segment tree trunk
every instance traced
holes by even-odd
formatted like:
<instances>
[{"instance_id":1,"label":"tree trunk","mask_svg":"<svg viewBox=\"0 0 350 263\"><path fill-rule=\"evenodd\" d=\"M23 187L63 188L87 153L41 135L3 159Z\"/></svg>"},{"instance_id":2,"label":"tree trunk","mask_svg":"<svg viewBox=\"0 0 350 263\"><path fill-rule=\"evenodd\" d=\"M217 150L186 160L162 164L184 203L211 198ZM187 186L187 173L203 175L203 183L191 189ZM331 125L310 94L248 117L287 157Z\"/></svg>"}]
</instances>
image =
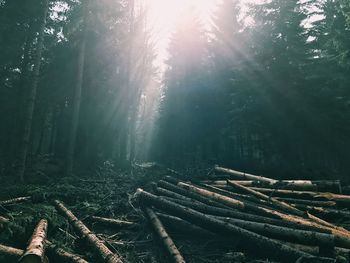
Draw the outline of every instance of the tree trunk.
<instances>
[{"instance_id":1,"label":"tree trunk","mask_svg":"<svg viewBox=\"0 0 350 263\"><path fill-rule=\"evenodd\" d=\"M87 35L87 27L86 23L87 23L88 6L88 1L82 3L84 11L84 16L82 37L79 49L76 78L74 93L74 99L72 103L72 116L69 135L68 142L67 152L66 167L66 175L71 175L73 172L74 158L79 120L80 109L81 101L81 97L83 82L84 71L85 59L86 41Z\"/></svg>"},{"instance_id":2,"label":"tree trunk","mask_svg":"<svg viewBox=\"0 0 350 263\"><path fill-rule=\"evenodd\" d=\"M90 245L94 247L98 252L102 260L103 260L109 263L123 263L123 260L118 256L111 252L97 236L92 232L68 209L61 202L57 200L54 201L57 209L66 216L77 232L88 241Z\"/></svg>"},{"instance_id":3,"label":"tree trunk","mask_svg":"<svg viewBox=\"0 0 350 263\"><path fill-rule=\"evenodd\" d=\"M134 227L137 225L133 222L127 221L115 219L110 218L106 218L95 216L91 216L91 219L96 222L103 224L108 225L115 227Z\"/></svg>"},{"instance_id":4,"label":"tree trunk","mask_svg":"<svg viewBox=\"0 0 350 263\"><path fill-rule=\"evenodd\" d=\"M177 248L173 241L166 231L162 223L159 219L157 215L150 208L146 208L145 210L148 217L155 231L166 249L171 256L173 262L178 263L185 263L185 261L181 254Z\"/></svg>"},{"instance_id":5,"label":"tree trunk","mask_svg":"<svg viewBox=\"0 0 350 263\"><path fill-rule=\"evenodd\" d=\"M11 247L0 244L0 254L5 255L16 257L20 257L24 252L24 250Z\"/></svg>"},{"instance_id":6,"label":"tree trunk","mask_svg":"<svg viewBox=\"0 0 350 263\"><path fill-rule=\"evenodd\" d=\"M71 253L68 252L61 248L60 248L51 242L47 240L46 239L45 243L47 247L47 250L56 256L65 261L75 263L87 263L89 262L85 260L78 255Z\"/></svg>"},{"instance_id":7,"label":"tree trunk","mask_svg":"<svg viewBox=\"0 0 350 263\"><path fill-rule=\"evenodd\" d=\"M24 263L40 263L44 262L45 254L45 243L47 232L48 223L46 219L41 219L43 220L40 220L34 231L28 246L22 257L20 258L19 262Z\"/></svg>"},{"instance_id":8,"label":"tree trunk","mask_svg":"<svg viewBox=\"0 0 350 263\"><path fill-rule=\"evenodd\" d=\"M18 168L17 173L19 178L23 183L24 179L24 174L26 167L26 163L29 146L33 116L34 109L36 98L38 82L39 82L39 77L41 66L42 53L44 42L44 36L45 32L44 32L48 10L48 0L44 0L43 14L39 33L36 51L34 67L32 84L30 88L28 97L27 106L24 118L24 124L22 138L22 142L21 146L19 150L18 163Z\"/></svg>"},{"instance_id":9,"label":"tree trunk","mask_svg":"<svg viewBox=\"0 0 350 263\"><path fill-rule=\"evenodd\" d=\"M294 262L300 258L305 256L306 258L313 257L309 254L292 248L282 243L241 228L231 224L226 223L223 221L206 215L197 211L182 206L151 194L140 189L138 189L135 196L138 197L141 202L154 206L159 209L181 218L192 223L216 233L222 234L222 235L240 238L242 243L244 243L245 247L255 252L253 253L267 254L275 259L284 259L284 262ZM332 261L324 261L327 262L334 262Z\"/></svg>"}]
</instances>

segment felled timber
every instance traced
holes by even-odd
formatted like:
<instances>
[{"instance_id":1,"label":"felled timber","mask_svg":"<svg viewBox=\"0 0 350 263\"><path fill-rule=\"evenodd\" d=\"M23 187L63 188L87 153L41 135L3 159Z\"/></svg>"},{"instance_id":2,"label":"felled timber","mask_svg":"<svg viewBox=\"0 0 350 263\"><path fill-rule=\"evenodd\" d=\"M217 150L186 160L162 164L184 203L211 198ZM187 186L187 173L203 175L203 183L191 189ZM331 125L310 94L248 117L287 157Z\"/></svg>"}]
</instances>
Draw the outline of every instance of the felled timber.
<instances>
[{"instance_id":1,"label":"felled timber","mask_svg":"<svg viewBox=\"0 0 350 263\"><path fill-rule=\"evenodd\" d=\"M90 218L92 221L107 225L114 227L136 227L134 226L138 225L133 222L122 220L110 218L107 218L95 216L91 216Z\"/></svg>"},{"instance_id":2,"label":"felled timber","mask_svg":"<svg viewBox=\"0 0 350 263\"><path fill-rule=\"evenodd\" d=\"M24 250L20 249L7 246L0 244L0 254L10 256L16 257L20 257L24 252Z\"/></svg>"},{"instance_id":3,"label":"felled timber","mask_svg":"<svg viewBox=\"0 0 350 263\"><path fill-rule=\"evenodd\" d=\"M341 210L329 208L313 206L309 205L297 204L293 204L296 208L314 213L315 214L317 214L321 216L329 217L333 217L338 219L341 218L345 218L350 219L350 212L345 210Z\"/></svg>"},{"instance_id":4,"label":"felled timber","mask_svg":"<svg viewBox=\"0 0 350 263\"><path fill-rule=\"evenodd\" d=\"M92 232L84 225L84 223L79 220L70 210L66 208L62 202L58 200L54 201L56 207L61 213L65 215L69 221L73 226L78 233L87 240L89 244L95 248L98 252L98 253L102 260L109 263L123 263L123 260L108 249L106 245Z\"/></svg>"},{"instance_id":5,"label":"felled timber","mask_svg":"<svg viewBox=\"0 0 350 263\"><path fill-rule=\"evenodd\" d=\"M203 196L199 194L192 192L186 191L186 190L171 183L165 182L167 181L160 180L157 185L168 190L172 191L187 197L192 198L198 201L209 205L223 208L227 208L228 207L219 202L214 201L207 198L203 198Z\"/></svg>"},{"instance_id":6,"label":"felled timber","mask_svg":"<svg viewBox=\"0 0 350 263\"><path fill-rule=\"evenodd\" d=\"M232 218L222 218L218 218L223 221L227 222L262 235L283 240L309 245L316 245L321 246L334 247L334 245L338 245L337 241L332 234L321 233L312 231L302 230L280 226L277 226L270 224L255 222L246 221L238 219Z\"/></svg>"},{"instance_id":7,"label":"felled timber","mask_svg":"<svg viewBox=\"0 0 350 263\"><path fill-rule=\"evenodd\" d=\"M349 206L350 204L350 195L334 194L335 193L326 192L322 192L302 191L298 191L279 189L264 188L260 188L252 187L251 189L264 193L275 196L279 196L295 198L306 198L320 200L334 201L338 204L346 205Z\"/></svg>"},{"instance_id":8,"label":"felled timber","mask_svg":"<svg viewBox=\"0 0 350 263\"><path fill-rule=\"evenodd\" d=\"M25 202L31 200L31 197L29 196L25 196L27 197L20 197L6 200L0 201L0 206L7 206L16 204Z\"/></svg>"},{"instance_id":9,"label":"felled timber","mask_svg":"<svg viewBox=\"0 0 350 263\"><path fill-rule=\"evenodd\" d=\"M244 180L252 180L256 181L265 182L269 184L274 184L278 182L278 180L276 180L269 178L261 176L258 176L247 173L242 172L231 169L226 168L218 166L215 166L214 170L217 172L221 172L229 174L239 179Z\"/></svg>"},{"instance_id":10,"label":"felled timber","mask_svg":"<svg viewBox=\"0 0 350 263\"><path fill-rule=\"evenodd\" d=\"M0 216L0 228L1 228L9 222L11 221L7 218L2 216Z\"/></svg>"},{"instance_id":11,"label":"felled timber","mask_svg":"<svg viewBox=\"0 0 350 263\"><path fill-rule=\"evenodd\" d=\"M327 191L335 193L341 193L341 185L339 180L321 180L317 181L307 180L277 180L274 183L270 182L254 180L232 180L229 178L226 179L232 181L241 185L249 187L257 187L279 189L293 190L306 191L317 191L321 192L323 191ZM226 180L217 180L211 181L203 181L203 183L214 185L226 185Z\"/></svg>"},{"instance_id":12,"label":"felled timber","mask_svg":"<svg viewBox=\"0 0 350 263\"><path fill-rule=\"evenodd\" d=\"M41 263L45 261L45 242L47 233L48 223L46 219L41 219L34 230L28 246L27 247L24 253L20 259L19 262L24 263Z\"/></svg>"},{"instance_id":13,"label":"felled timber","mask_svg":"<svg viewBox=\"0 0 350 263\"><path fill-rule=\"evenodd\" d=\"M335 201L325 201L311 200L292 198L274 197L275 199L293 204L300 204L312 206L327 207L336 207L336 205L337 205Z\"/></svg>"},{"instance_id":14,"label":"felled timber","mask_svg":"<svg viewBox=\"0 0 350 263\"><path fill-rule=\"evenodd\" d=\"M228 236L238 237L247 249L254 250L254 253L258 253L267 254L273 258L278 259L282 259L286 262L294 262L302 257L311 259L312 255L293 248L282 243L236 226L206 215L202 213L189 208L184 207L180 205L167 200L163 198L149 193L141 189L138 189L135 195L142 203L152 205L161 210L169 213L213 232ZM318 261L321 262L334 262L334 259L323 258Z\"/></svg>"},{"instance_id":15,"label":"felled timber","mask_svg":"<svg viewBox=\"0 0 350 263\"><path fill-rule=\"evenodd\" d=\"M46 240L45 243L47 247L47 250L53 254L66 262L79 263L89 263L80 256L79 255L68 252L54 244L48 240Z\"/></svg>"},{"instance_id":16,"label":"felled timber","mask_svg":"<svg viewBox=\"0 0 350 263\"><path fill-rule=\"evenodd\" d=\"M245 202L232 198L215 193L209 191L198 187L180 182L178 185L189 191L193 191L194 192L213 199L233 208L245 211L253 211L265 216L268 216L283 220L300 224L307 226L319 228L321 230L327 230L339 238L344 240L342 241L348 248L350 245L350 232L343 228L337 227L333 227L333 225L320 219L316 218L311 215L308 216L316 222L309 221L301 217L284 213L256 205L251 205Z\"/></svg>"},{"instance_id":17,"label":"felled timber","mask_svg":"<svg viewBox=\"0 0 350 263\"><path fill-rule=\"evenodd\" d=\"M170 236L169 236L162 223L158 217L151 208L146 208L145 211L155 231L159 237L162 243L170 255L174 263L185 263L185 261L180 252L177 248Z\"/></svg>"}]
</instances>

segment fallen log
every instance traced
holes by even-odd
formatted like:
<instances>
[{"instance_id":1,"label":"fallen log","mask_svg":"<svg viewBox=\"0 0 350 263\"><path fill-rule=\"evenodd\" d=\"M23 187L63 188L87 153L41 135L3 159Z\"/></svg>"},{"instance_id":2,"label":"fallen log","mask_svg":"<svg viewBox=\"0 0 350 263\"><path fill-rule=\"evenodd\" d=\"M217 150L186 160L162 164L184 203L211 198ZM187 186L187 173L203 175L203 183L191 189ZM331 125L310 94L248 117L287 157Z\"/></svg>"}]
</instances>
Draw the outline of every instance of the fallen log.
<instances>
[{"instance_id":1,"label":"fallen log","mask_svg":"<svg viewBox=\"0 0 350 263\"><path fill-rule=\"evenodd\" d=\"M0 244L0 254L10 256L16 257L20 257L24 252L24 250L20 249L7 246Z\"/></svg>"},{"instance_id":2,"label":"fallen log","mask_svg":"<svg viewBox=\"0 0 350 263\"><path fill-rule=\"evenodd\" d=\"M58 257L66 262L79 263L90 263L79 256L75 254L70 253L58 247L46 239L45 243L47 247L47 250L50 251ZM0 244L0 254L11 256L18 258L22 256L24 252L24 250L7 246L3 245Z\"/></svg>"},{"instance_id":3,"label":"fallen log","mask_svg":"<svg viewBox=\"0 0 350 263\"><path fill-rule=\"evenodd\" d=\"M299 204L293 204L296 208L311 212L317 214L321 216L332 217L339 219L340 217L342 218L346 218L350 219L350 212L346 210L340 210L328 208L314 206Z\"/></svg>"},{"instance_id":4,"label":"fallen log","mask_svg":"<svg viewBox=\"0 0 350 263\"><path fill-rule=\"evenodd\" d=\"M225 222L221 220L211 217L189 208L187 208L149 193L139 188L134 196L142 203L155 206L159 209L181 218L192 223L216 233L222 234L222 235L241 238L241 242L245 245L246 248L257 253L262 253L267 254L273 258L278 259L283 258L284 262L294 262L302 257L311 258L313 255L292 248L282 243L260 235L255 233ZM323 258L318 262L334 262L334 259ZM258 247L262 250L257 250Z\"/></svg>"},{"instance_id":5,"label":"fallen log","mask_svg":"<svg viewBox=\"0 0 350 263\"><path fill-rule=\"evenodd\" d=\"M77 263L89 263L80 256L79 255L68 252L54 244L48 240L46 240L45 243L47 247L47 250L53 254L66 262Z\"/></svg>"},{"instance_id":6,"label":"fallen log","mask_svg":"<svg viewBox=\"0 0 350 263\"><path fill-rule=\"evenodd\" d=\"M264 188L283 189L289 190L310 191L315 191L322 192L327 191L337 193L341 193L341 185L339 180L321 180L317 181L305 180L278 180L274 183L264 181L252 180L246 181L248 180L230 180L230 178L226 179L247 187L260 187ZM220 180L210 181L206 180L208 181L203 181L203 183L214 185L226 185L226 180Z\"/></svg>"},{"instance_id":7,"label":"fallen log","mask_svg":"<svg viewBox=\"0 0 350 263\"><path fill-rule=\"evenodd\" d=\"M20 197L6 200L0 201L0 206L4 206L13 205L19 203L25 202L31 200L31 197L29 196L25 196L27 197Z\"/></svg>"},{"instance_id":8,"label":"fallen log","mask_svg":"<svg viewBox=\"0 0 350 263\"><path fill-rule=\"evenodd\" d=\"M305 198L321 200L334 201L338 204L346 205L350 206L350 195L334 194L335 193L323 192L301 191L285 190L281 189L261 188L252 187L251 189L274 196L288 197L295 198Z\"/></svg>"},{"instance_id":9,"label":"fallen log","mask_svg":"<svg viewBox=\"0 0 350 263\"><path fill-rule=\"evenodd\" d=\"M6 224L10 222L11 221L7 218L2 216L0 216L0 228L4 226Z\"/></svg>"},{"instance_id":10,"label":"fallen log","mask_svg":"<svg viewBox=\"0 0 350 263\"><path fill-rule=\"evenodd\" d=\"M107 225L114 227L133 227L137 226L137 224L133 222L123 220L108 218L100 217L96 216L92 216L89 218L95 222Z\"/></svg>"},{"instance_id":11,"label":"fallen log","mask_svg":"<svg viewBox=\"0 0 350 263\"><path fill-rule=\"evenodd\" d=\"M24 253L19 260L19 262L24 263L38 263L47 262L47 260L45 254L45 243L47 232L48 223L46 219L43 219L39 221L39 222L34 230L34 231L27 247Z\"/></svg>"},{"instance_id":12,"label":"fallen log","mask_svg":"<svg viewBox=\"0 0 350 263\"><path fill-rule=\"evenodd\" d=\"M219 219L226 222L243 228L265 236L298 243L302 244L311 245L325 246L333 248L336 245L340 245L336 242L339 241L331 234L321 233L312 231L302 230L295 229L281 226L277 226L270 224L255 222L246 221L238 219L232 218L225 218L219 217Z\"/></svg>"},{"instance_id":13,"label":"fallen log","mask_svg":"<svg viewBox=\"0 0 350 263\"><path fill-rule=\"evenodd\" d=\"M312 218L315 222L309 221L301 217L293 215L286 214L281 212L256 205L251 205L245 202L232 198L215 193L209 191L198 187L180 182L178 185L189 191L192 191L196 193L213 199L233 208L245 211L253 211L259 214L272 217L283 220L300 224L307 226L314 227L324 230L328 230L339 238L344 239L342 242L347 244L347 247L350 246L350 232L345 229L338 227L334 227L329 223L309 215L309 218Z\"/></svg>"},{"instance_id":14,"label":"fallen log","mask_svg":"<svg viewBox=\"0 0 350 263\"><path fill-rule=\"evenodd\" d=\"M194 199L198 201L209 205L223 208L227 208L228 207L219 202L214 201L207 198L203 198L203 196L199 194L187 191L184 189L178 186L171 183L166 182L162 180L161 180L156 184L159 186L166 189L177 193L190 198Z\"/></svg>"},{"instance_id":15,"label":"fallen log","mask_svg":"<svg viewBox=\"0 0 350 263\"><path fill-rule=\"evenodd\" d=\"M92 232L84 225L84 223L79 220L70 210L65 207L63 203L58 200L54 201L56 207L61 213L65 215L69 221L73 226L78 233L88 241L88 243L96 249L100 257L105 261L109 263L123 263L123 260L117 255L116 255L110 251L104 243Z\"/></svg>"},{"instance_id":16,"label":"fallen log","mask_svg":"<svg viewBox=\"0 0 350 263\"><path fill-rule=\"evenodd\" d=\"M223 217L229 217L243 220L247 221L265 223L274 225L287 227L304 230L309 230L318 232L323 233L330 233L330 231L326 229L320 229L320 228L307 225L303 225L298 223L267 217L262 216L253 214L240 212L236 210L232 209L225 209L213 207L197 202L190 202L173 198L165 197L168 200L193 209L200 212L210 215L218 216Z\"/></svg>"},{"instance_id":17,"label":"fallen log","mask_svg":"<svg viewBox=\"0 0 350 263\"><path fill-rule=\"evenodd\" d=\"M275 199L286 202L294 204L300 204L312 206L325 207L336 207L336 202L332 201L325 201L311 200L292 198L274 197Z\"/></svg>"},{"instance_id":18,"label":"fallen log","mask_svg":"<svg viewBox=\"0 0 350 263\"><path fill-rule=\"evenodd\" d=\"M162 223L152 209L146 207L145 211L155 231L159 237L161 241L175 263L185 263L185 261L181 254L172 240L166 231Z\"/></svg>"},{"instance_id":19,"label":"fallen log","mask_svg":"<svg viewBox=\"0 0 350 263\"><path fill-rule=\"evenodd\" d=\"M275 180L270 178L259 176L254 175L247 173L242 172L231 169L226 168L218 166L215 166L214 170L217 172L221 172L229 174L239 179L246 180L251 180L269 183L270 184L274 184L278 182L278 180Z\"/></svg>"}]
</instances>

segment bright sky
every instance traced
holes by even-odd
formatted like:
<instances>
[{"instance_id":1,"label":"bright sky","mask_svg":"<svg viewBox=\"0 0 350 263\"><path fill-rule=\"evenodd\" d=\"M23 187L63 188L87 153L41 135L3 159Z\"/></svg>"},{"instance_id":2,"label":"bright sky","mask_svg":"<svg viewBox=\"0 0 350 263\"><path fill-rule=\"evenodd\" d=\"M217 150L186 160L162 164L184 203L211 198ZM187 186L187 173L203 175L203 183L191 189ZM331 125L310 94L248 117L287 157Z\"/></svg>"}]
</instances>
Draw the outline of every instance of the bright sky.
<instances>
[{"instance_id":1,"label":"bright sky","mask_svg":"<svg viewBox=\"0 0 350 263\"><path fill-rule=\"evenodd\" d=\"M171 33L175 28L176 24L180 21L182 16L186 9L193 7L195 11L199 16L204 26L209 28L210 24L211 15L220 0L146 0L148 4L149 10L149 25L152 30L153 37L157 47L158 57L157 65L161 66L164 59L167 55L167 47Z\"/></svg>"}]
</instances>

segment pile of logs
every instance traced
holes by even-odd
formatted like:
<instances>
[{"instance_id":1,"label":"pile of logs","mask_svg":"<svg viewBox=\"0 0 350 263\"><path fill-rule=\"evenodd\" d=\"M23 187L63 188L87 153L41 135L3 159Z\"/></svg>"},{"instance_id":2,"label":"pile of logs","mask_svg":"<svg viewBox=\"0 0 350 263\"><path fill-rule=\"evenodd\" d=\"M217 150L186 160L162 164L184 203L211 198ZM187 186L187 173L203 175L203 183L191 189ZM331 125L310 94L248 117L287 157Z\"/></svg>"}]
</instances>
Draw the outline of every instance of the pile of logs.
<instances>
[{"instance_id":1,"label":"pile of logs","mask_svg":"<svg viewBox=\"0 0 350 263\"><path fill-rule=\"evenodd\" d=\"M233 249L240 250L253 258L274 260L278 262L348 262L350 251L350 232L345 225L339 224L350 219L350 196L341 194L341 185L339 181L279 180L245 173L221 167L215 167L215 174L209 175L206 180L182 181L173 177L167 176L153 185L153 191L146 191L139 188L134 195L141 206L163 244L174 262L185 262L184 258L169 234L163 223L167 222L166 227L182 227L194 233L198 228L239 242L238 247Z\"/></svg>"}]
</instances>

